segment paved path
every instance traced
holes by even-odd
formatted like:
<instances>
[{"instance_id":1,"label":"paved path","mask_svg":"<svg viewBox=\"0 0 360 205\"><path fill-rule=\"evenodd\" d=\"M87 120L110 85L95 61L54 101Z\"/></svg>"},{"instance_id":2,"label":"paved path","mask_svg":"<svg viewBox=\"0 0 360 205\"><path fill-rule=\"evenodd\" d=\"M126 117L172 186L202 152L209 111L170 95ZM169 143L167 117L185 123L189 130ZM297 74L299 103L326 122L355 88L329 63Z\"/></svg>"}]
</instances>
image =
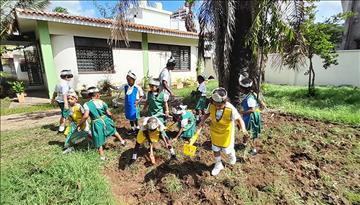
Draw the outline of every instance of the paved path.
<instances>
[{"instance_id":1,"label":"paved path","mask_svg":"<svg viewBox=\"0 0 360 205\"><path fill-rule=\"evenodd\" d=\"M2 116L1 117L1 127L0 131L16 130L20 129L24 129L31 128L36 126L47 125L51 123L56 122L59 120L60 114L59 109L54 109L56 110L50 110L41 112L25 113Z\"/></svg>"}]
</instances>

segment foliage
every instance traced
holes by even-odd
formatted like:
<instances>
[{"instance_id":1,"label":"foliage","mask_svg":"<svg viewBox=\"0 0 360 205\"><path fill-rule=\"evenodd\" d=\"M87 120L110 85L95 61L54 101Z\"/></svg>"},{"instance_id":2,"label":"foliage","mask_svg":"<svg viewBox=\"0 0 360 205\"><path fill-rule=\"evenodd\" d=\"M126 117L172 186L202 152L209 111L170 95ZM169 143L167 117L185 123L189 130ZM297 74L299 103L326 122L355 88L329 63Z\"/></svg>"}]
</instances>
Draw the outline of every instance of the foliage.
<instances>
[{"instance_id":1,"label":"foliage","mask_svg":"<svg viewBox=\"0 0 360 205\"><path fill-rule=\"evenodd\" d=\"M286 53L292 52L298 48L297 46L289 46L285 53L284 48L284 43L290 39L292 40L292 45L299 45L303 44L299 27L304 20L304 1L286 0L274 1L270 0L238 1L233 0L223 1L206 0L202 3L199 15L200 31L199 48L203 48L203 42L207 34L212 31L215 41L215 64L219 79L220 86L225 87L228 91L231 100L236 101L239 97L239 86L238 79L240 74L246 75L253 80L254 84L253 89L259 92L266 55L270 52L281 52L285 58Z\"/></svg>"},{"instance_id":2,"label":"foliage","mask_svg":"<svg viewBox=\"0 0 360 205\"><path fill-rule=\"evenodd\" d=\"M50 2L48 1L50 0L1 0L0 3L1 25L0 31L0 35L1 39L4 39L13 32L17 30L17 23L15 17L15 9L18 8L25 9L42 10L48 6Z\"/></svg>"},{"instance_id":3,"label":"foliage","mask_svg":"<svg viewBox=\"0 0 360 205\"><path fill-rule=\"evenodd\" d=\"M25 89L25 85L23 81L17 81L13 82L9 82L9 83L11 86L12 91L16 93L24 93Z\"/></svg>"},{"instance_id":4,"label":"foliage","mask_svg":"<svg viewBox=\"0 0 360 205\"><path fill-rule=\"evenodd\" d=\"M12 93L11 87L11 83L16 81L17 80L16 77L12 76L9 74L5 72L0 72L0 96L1 98L6 97L12 96L15 93Z\"/></svg>"},{"instance_id":5,"label":"foliage","mask_svg":"<svg viewBox=\"0 0 360 205\"><path fill-rule=\"evenodd\" d=\"M332 122L337 122L356 125L360 125L360 90L356 88L344 86L340 87L330 86L323 86L316 88L317 95L314 97L307 97L307 89L303 86L288 86L280 85L264 84L263 89L264 96L268 107L280 110L284 112L289 113L308 118Z\"/></svg>"},{"instance_id":6,"label":"foliage","mask_svg":"<svg viewBox=\"0 0 360 205\"><path fill-rule=\"evenodd\" d=\"M306 19L300 27L300 32L303 36L304 42L299 48L293 55L296 55L308 58L310 62L309 69L306 74L310 75L309 76L308 89L308 93L311 97L315 95L315 72L313 66L312 59L314 55L318 55L323 61L323 67L326 69L333 65L338 65L337 61L336 44L341 41L342 34L342 30L343 26L340 25L341 21L344 20L352 15L352 12L344 13L340 13L328 18L325 22L315 23L315 9L316 7L313 3L309 2L305 8L305 14L304 16ZM300 62L295 59L290 57L285 64L289 64L291 68L295 68Z\"/></svg>"},{"instance_id":7,"label":"foliage","mask_svg":"<svg viewBox=\"0 0 360 205\"><path fill-rule=\"evenodd\" d=\"M69 13L67 9L59 6L57 7L55 7L52 11L54 12L68 14Z\"/></svg>"}]
</instances>

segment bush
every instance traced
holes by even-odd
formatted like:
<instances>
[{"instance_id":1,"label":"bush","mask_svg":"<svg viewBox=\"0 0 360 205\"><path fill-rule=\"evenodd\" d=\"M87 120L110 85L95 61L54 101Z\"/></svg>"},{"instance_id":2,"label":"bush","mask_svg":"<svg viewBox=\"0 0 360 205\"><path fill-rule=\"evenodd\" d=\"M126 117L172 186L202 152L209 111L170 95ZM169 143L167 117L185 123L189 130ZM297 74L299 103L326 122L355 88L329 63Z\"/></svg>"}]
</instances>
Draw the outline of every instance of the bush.
<instances>
[{"instance_id":1,"label":"bush","mask_svg":"<svg viewBox=\"0 0 360 205\"><path fill-rule=\"evenodd\" d=\"M6 97L10 97L14 96L15 93L11 91L11 83L16 81L17 80L16 77L10 75L4 72L0 72L0 97L2 98Z\"/></svg>"},{"instance_id":2,"label":"bush","mask_svg":"<svg viewBox=\"0 0 360 205\"><path fill-rule=\"evenodd\" d=\"M12 82L8 82L11 86L11 90L15 93L24 93L25 89L25 87L24 82L20 81L16 81Z\"/></svg>"}]
</instances>

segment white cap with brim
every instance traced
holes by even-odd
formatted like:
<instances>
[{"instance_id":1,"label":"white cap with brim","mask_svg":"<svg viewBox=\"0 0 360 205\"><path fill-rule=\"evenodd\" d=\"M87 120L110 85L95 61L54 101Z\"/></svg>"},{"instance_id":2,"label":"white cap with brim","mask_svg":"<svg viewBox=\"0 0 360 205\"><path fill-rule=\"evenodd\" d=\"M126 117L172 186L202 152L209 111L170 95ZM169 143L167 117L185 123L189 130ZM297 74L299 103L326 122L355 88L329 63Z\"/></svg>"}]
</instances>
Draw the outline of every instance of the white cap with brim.
<instances>
[{"instance_id":1,"label":"white cap with brim","mask_svg":"<svg viewBox=\"0 0 360 205\"><path fill-rule=\"evenodd\" d=\"M240 86L247 88L251 87L253 83L254 82L250 79L241 74L240 74L239 78L239 82ZM246 81L248 82L245 82Z\"/></svg>"},{"instance_id":2,"label":"white cap with brim","mask_svg":"<svg viewBox=\"0 0 360 205\"><path fill-rule=\"evenodd\" d=\"M63 70L60 72L60 76L71 76L72 78L73 75L71 71L72 70Z\"/></svg>"},{"instance_id":3,"label":"white cap with brim","mask_svg":"<svg viewBox=\"0 0 360 205\"><path fill-rule=\"evenodd\" d=\"M136 80L137 76L136 78L135 72L134 74L130 69L127 74L127 76L131 77L132 79Z\"/></svg>"},{"instance_id":4,"label":"white cap with brim","mask_svg":"<svg viewBox=\"0 0 360 205\"><path fill-rule=\"evenodd\" d=\"M67 94L67 96L71 96L76 98L77 100L78 98L78 96L76 92L72 89L70 89Z\"/></svg>"},{"instance_id":5,"label":"white cap with brim","mask_svg":"<svg viewBox=\"0 0 360 205\"><path fill-rule=\"evenodd\" d=\"M221 103L225 101L227 97L227 93L225 89L221 87L219 88L217 88L212 91L211 99L216 102L219 103ZM218 91L222 91L220 90L224 91L225 95L223 96L221 96L218 92Z\"/></svg>"},{"instance_id":6,"label":"white cap with brim","mask_svg":"<svg viewBox=\"0 0 360 205\"><path fill-rule=\"evenodd\" d=\"M172 108L172 113L176 114L177 115L183 114L186 109L187 109L187 105L179 105L179 106L178 110L177 108Z\"/></svg>"},{"instance_id":7,"label":"white cap with brim","mask_svg":"<svg viewBox=\"0 0 360 205\"><path fill-rule=\"evenodd\" d=\"M87 92L88 94L93 93L98 93L99 91L100 90L96 87L91 87L89 88L88 88Z\"/></svg>"},{"instance_id":8,"label":"white cap with brim","mask_svg":"<svg viewBox=\"0 0 360 205\"><path fill-rule=\"evenodd\" d=\"M151 117L147 120L146 124L146 128L150 130L154 130L158 128L159 126L158 119L155 117Z\"/></svg>"},{"instance_id":9,"label":"white cap with brim","mask_svg":"<svg viewBox=\"0 0 360 205\"><path fill-rule=\"evenodd\" d=\"M152 79L149 81L149 85L161 86L160 85L160 81L156 79Z\"/></svg>"}]
</instances>

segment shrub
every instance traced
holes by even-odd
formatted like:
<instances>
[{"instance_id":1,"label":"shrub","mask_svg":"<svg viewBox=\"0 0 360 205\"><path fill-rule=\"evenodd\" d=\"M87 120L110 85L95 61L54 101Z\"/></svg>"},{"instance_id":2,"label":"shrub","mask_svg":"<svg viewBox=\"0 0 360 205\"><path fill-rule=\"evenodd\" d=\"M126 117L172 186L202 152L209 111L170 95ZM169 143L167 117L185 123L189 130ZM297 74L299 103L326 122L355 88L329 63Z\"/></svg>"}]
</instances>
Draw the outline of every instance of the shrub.
<instances>
[{"instance_id":1,"label":"shrub","mask_svg":"<svg viewBox=\"0 0 360 205\"><path fill-rule=\"evenodd\" d=\"M13 82L8 82L11 86L11 88L14 93L24 93L25 89L25 87L24 82L20 81L17 81Z\"/></svg>"}]
</instances>

